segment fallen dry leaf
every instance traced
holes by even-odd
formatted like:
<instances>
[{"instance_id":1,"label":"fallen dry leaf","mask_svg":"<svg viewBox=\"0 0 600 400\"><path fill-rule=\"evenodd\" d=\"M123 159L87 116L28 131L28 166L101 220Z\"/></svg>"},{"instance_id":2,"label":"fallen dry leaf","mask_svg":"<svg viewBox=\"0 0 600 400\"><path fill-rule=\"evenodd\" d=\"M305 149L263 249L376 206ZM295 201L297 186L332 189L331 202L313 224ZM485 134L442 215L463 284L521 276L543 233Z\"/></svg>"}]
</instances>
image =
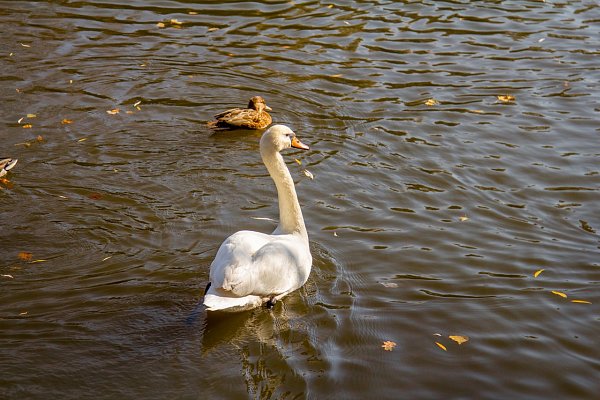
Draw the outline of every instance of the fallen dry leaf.
<instances>
[{"instance_id":1,"label":"fallen dry leaf","mask_svg":"<svg viewBox=\"0 0 600 400\"><path fill-rule=\"evenodd\" d=\"M396 345L396 343L392 341L384 341L381 346L385 351L392 351L393 349Z\"/></svg>"},{"instance_id":2,"label":"fallen dry leaf","mask_svg":"<svg viewBox=\"0 0 600 400\"><path fill-rule=\"evenodd\" d=\"M497 96L497 99L504 103L513 102L516 100L514 96L510 95L501 95Z\"/></svg>"},{"instance_id":3,"label":"fallen dry leaf","mask_svg":"<svg viewBox=\"0 0 600 400\"><path fill-rule=\"evenodd\" d=\"M31 261L32 259L32 253L23 251L18 253L18 258L23 261Z\"/></svg>"},{"instance_id":4,"label":"fallen dry leaf","mask_svg":"<svg viewBox=\"0 0 600 400\"><path fill-rule=\"evenodd\" d=\"M176 19L171 19L170 22L172 24L178 25L182 25L184 23Z\"/></svg>"},{"instance_id":5,"label":"fallen dry leaf","mask_svg":"<svg viewBox=\"0 0 600 400\"><path fill-rule=\"evenodd\" d=\"M435 342L436 345L442 349L442 350L447 351L447 348L442 344L438 342Z\"/></svg>"},{"instance_id":6,"label":"fallen dry leaf","mask_svg":"<svg viewBox=\"0 0 600 400\"><path fill-rule=\"evenodd\" d=\"M216 31L220 29L216 27L212 27L210 28L206 31L211 32Z\"/></svg>"},{"instance_id":7,"label":"fallen dry leaf","mask_svg":"<svg viewBox=\"0 0 600 400\"><path fill-rule=\"evenodd\" d=\"M544 270L545 269L539 269L541 270L537 270L534 274L533 276L537 278Z\"/></svg>"},{"instance_id":8,"label":"fallen dry leaf","mask_svg":"<svg viewBox=\"0 0 600 400\"><path fill-rule=\"evenodd\" d=\"M469 339L469 337L460 335L450 335L449 338L454 341L458 343L459 345L468 341Z\"/></svg>"},{"instance_id":9,"label":"fallen dry leaf","mask_svg":"<svg viewBox=\"0 0 600 400\"><path fill-rule=\"evenodd\" d=\"M570 301L574 303L587 304L593 304L589 301L583 300L579 300L577 299L576 300L572 300Z\"/></svg>"},{"instance_id":10,"label":"fallen dry leaf","mask_svg":"<svg viewBox=\"0 0 600 400\"><path fill-rule=\"evenodd\" d=\"M28 119L29 118L36 118L37 116L36 114L32 114L30 113L26 115Z\"/></svg>"},{"instance_id":11,"label":"fallen dry leaf","mask_svg":"<svg viewBox=\"0 0 600 400\"><path fill-rule=\"evenodd\" d=\"M298 165L302 165L302 161L298 159L295 159L295 161Z\"/></svg>"},{"instance_id":12,"label":"fallen dry leaf","mask_svg":"<svg viewBox=\"0 0 600 400\"><path fill-rule=\"evenodd\" d=\"M109 114L112 115L118 114L120 112L118 108L116 108L114 109L105 111Z\"/></svg>"},{"instance_id":13,"label":"fallen dry leaf","mask_svg":"<svg viewBox=\"0 0 600 400\"><path fill-rule=\"evenodd\" d=\"M314 175L309 171L305 169L301 171L303 172L303 174L312 180L314 179Z\"/></svg>"},{"instance_id":14,"label":"fallen dry leaf","mask_svg":"<svg viewBox=\"0 0 600 400\"><path fill-rule=\"evenodd\" d=\"M22 126L22 128L27 129L33 128L32 127L32 125L30 124L26 124Z\"/></svg>"},{"instance_id":15,"label":"fallen dry leaf","mask_svg":"<svg viewBox=\"0 0 600 400\"><path fill-rule=\"evenodd\" d=\"M425 105L430 106L439 105L439 102L436 100L432 98L425 100Z\"/></svg>"},{"instance_id":16,"label":"fallen dry leaf","mask_svg":"<svg viewBox=\"0 0 600 400\"><path fill-rule=\"evenodd\" d=\"M466 216L461 216L460 218L459 216L459 220L462 222L469 220L470 219Z\"/></svg>"},{"instance_id":17,"label":"fallen dry leaf","mask_svg":"<svg viewBox=\"0 0 600 400\"><path fill-rule=\"evenodd\" d=\"M36 139L38 142L42 142L44 140L42 136L40 135L39 134L36 138Z\"/></svg>"},{"instance_id":18,"label":"fallen dry leaf","mask_svg":"<svg viewBox=\"0 0 600 400\"><path fill-rule=\"evenodd\" d=\"M558 291L550 291L554 294L564 298L567 298L567 295L565 293Z\"/></svg>"},{"instance_id":19,"label":"fallen dry leaf","mask_svg":"<svg viewBox=\"0 0 600 400\"><path fill-rule=\"evenodd\" d=\"M166 25L162 22L160 22L155 25L159 28L164 28L165 26Z\"/></svg>"},{"instance_id":20,"label":"fallen dry leaf","mask_svg":"<svg viewBox=\"0 0 600 400\"><path fill-rule=\"evenodd\" d=\"M66 119L64 119L60 122L63 124L69 124L73 123L73 121L65 118Z\"/></svg>"}]
</instances>

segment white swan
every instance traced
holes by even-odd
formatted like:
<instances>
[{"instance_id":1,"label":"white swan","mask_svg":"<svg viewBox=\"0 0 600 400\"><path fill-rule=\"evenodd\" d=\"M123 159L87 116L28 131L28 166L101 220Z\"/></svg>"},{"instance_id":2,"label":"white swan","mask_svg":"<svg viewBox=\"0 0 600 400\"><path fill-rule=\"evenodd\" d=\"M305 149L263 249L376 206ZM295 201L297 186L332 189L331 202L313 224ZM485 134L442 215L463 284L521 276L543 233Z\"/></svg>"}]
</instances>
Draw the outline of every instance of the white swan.
<instances>
[{"instance_id":1,"label":"white swan","mask_svg":"<svg viewBox=\"0 0 600 400\"><path fill-rule=\"evenodd\" d=\"M260 151L262 159L276 185L278 195L280 219L278 226L270 235L252 231L240 231L227 238L220 247L210 267L209 282L205 293L204 304L209 311L239 311L254 308L266 303L272 305L287 294L299 288L307 281L312 266L312 257L310 253L308 237L293 180L279 151L292 147L303 149L309 149L297 139L295 134L289 127L282 125L274 125L265 132L260 141Z\"/></svg>"}]
</instances>

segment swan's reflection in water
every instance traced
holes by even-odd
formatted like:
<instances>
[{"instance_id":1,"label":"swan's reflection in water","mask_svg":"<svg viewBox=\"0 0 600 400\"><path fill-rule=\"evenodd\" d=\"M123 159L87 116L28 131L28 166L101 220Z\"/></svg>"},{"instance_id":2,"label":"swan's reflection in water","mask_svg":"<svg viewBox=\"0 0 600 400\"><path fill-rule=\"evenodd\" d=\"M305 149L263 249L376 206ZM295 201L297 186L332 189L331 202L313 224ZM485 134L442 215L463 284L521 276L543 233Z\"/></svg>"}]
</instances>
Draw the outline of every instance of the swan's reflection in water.
<instances>
[{"instance_id":1,"label":"swan's reflection in water","mask_svg":"<svg viewBox=\"0 0 600 400\"><path fill-rule=\"evenodd\" d=\"M311 277L304 287L287 296L272 309L261 308L238 313L208 313L203 310L198 310L198 324L203 330L201 343L202 352L206 354L224 346L233 346L240 355L241 369L250 398L294 398L298 396L305 397L313 385L328 379L323 373L335 369L336 352L335 335L340 313L348 313L352 301L348 282L340 283L345 277L335 259L322 248L313 248L315 263ZM341 294L340 287L346 288Z\"/></svg>"}]
</instances>

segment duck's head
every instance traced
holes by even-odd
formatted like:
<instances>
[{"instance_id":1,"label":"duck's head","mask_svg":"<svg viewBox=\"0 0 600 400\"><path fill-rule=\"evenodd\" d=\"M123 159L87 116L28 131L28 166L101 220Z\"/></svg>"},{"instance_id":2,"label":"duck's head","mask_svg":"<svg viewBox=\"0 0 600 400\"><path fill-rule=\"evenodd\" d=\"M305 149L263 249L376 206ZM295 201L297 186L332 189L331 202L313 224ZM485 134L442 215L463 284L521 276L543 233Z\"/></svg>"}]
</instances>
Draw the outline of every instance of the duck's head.
<instances>
[{"instance_id":1,"label":"duck's head","mask_svg":"<svg viewBox=\"0 0 600 400\"><path fill-rule=\"evenodd\" d=\"M255 96L250 99L248 106L249 109L251 109L255 110L259 112L268 111L272 111L272 109L268 106L267 105L264 99L260 96Z\"/></svg>"},{"instance_id":2,"label":"duck's head","mask_svg":"<svg viewBox=\"0 0 600 400\"><path fill-rule=\"evenodd\" d=\"M260 145L261 151L268 149L274 149L278 152L285 149L293 147L299 149L308 150L309 146L305 145L297 138L295 133L288 127L284 125L273 125L261 136Z\"/></svg>"}]
</instances>

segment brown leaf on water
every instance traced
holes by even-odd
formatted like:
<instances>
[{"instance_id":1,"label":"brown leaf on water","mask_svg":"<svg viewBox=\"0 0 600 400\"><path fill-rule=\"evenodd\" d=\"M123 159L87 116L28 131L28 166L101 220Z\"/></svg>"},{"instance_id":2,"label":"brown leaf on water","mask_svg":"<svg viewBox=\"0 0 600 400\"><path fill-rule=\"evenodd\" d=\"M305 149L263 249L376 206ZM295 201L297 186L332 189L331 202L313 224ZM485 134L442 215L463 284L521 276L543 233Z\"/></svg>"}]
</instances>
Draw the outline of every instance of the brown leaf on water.
<instances>
[{"instance_id":1,"label":"brown leaf on water","mask_svg":"<svg viewBox=\"0 0 600 400\"><path fill-rule=\"evenodd\" d=\"M425 101L425 105L430 106L439 105L440 103L436 99L430 98Z\"/></svg>"},{"instance_id":2,"label":"brown leaf on water","mask_svg":"<svg viewBox=\"0 0 600 400\"><path fill-rule=\"evenodd\" d=\"M216 27L212 27L207 30L209 32L213 32L218 30L221 28Z\"/></svg>"},{"instance_id":3,"label":"brown leaf on water","mask_svg":"<svg viewBox=\"0 0 600 400\"><path fill-rule=\"evenodd\" d=\"M396 343L392 341L384 341L381 346L385 351L392 351L393 349L396 345Z\"/></svg>"},{"instance_id":4,"label":"brown leaf on water","mask_svg":"<svg viewBox=\"0 0 600 400\"><path fill-rule=\"evenodd\" d=\"M164 28L165 26L166 25L162 22L159 22L155 25L159 28Z\"/></svg>"},{"instance_id":5,"label":"brown leaf on water","mask_svg":"<svg viewBox=\"0 0 600 400\"><path fill-rule=\"evenodd\" d=\"M459 345L468 341L469 339L469 337L468 336L458 335L450 335L449 338L454 341L458 343Z\"/></svg>"},{"instance_id":6,"label":"brown leaf on water","mask_svg":"<svg viewBox=\"0 0 600 400\"><path fill-rule=\"evenodd\" d=\"M435 342L436 345L442 349L442 350L447 351L447 348L442 344L438 342Z\"/></svg>"},{"instance_id":7,"label":"brown leaf on water","mask_svg":"<svg viewBox=\"0 0 600 400\"><path fill-rule=\"evenodd\" d=\"M92 199L93 200L99 200L103 198L102 194L95 192L88 194L88 198Z\"/></svg>"},{"instance_id":8,"label":"brown leaf on water","mask_svg":"<svg viewBox=\"0 0 600 400\"><path fill-rule=\"evenodd\" d=\"M28 119L29 118L35 118L37 117L36 114L35 114L30 113L26 115Z\"/></svg>"},{"instance_id":9,"label":"brown leaf on water","mask_svg":"<svg viewBox=\"0 0 600 400\"><path fill-rule=\"evenodd\" d=\"M22 128L27 129L31 129L32 127L32 125L30 124L26 124L22 126Z\"/></svg>"},{"instance_id":10,"label":"brown leaf on water","mask_svg":"<svg viewBox=\"0 0 600 400\"><path fill-rule=\"evenodd\" d=\"M60 122L63 124L72 124L73 122L74 121L65 118L66 119L64 119Z\"/></svg>"},{"instance_id":11,"label":"brown leaf on water","mask_svg":"<svg viewBox=\"0 0 600 400\"><path fill-rule=\"evenodd\" d=\"M36 140L39 142L41 142L45 139L40 135L39 134L36 138Z\"/></svg>"},{"instance_id":12,"label":"brown leaf on water","mask_svg":"<svg viewBox=\"0 0 600 400\"><path fill-rule=\"evenodd\" d=\"M585 304L593 304L589 301L576 299L570 301L574 303Z\"/></svg>"},{"instance_id":13,"label":"brown leaf on water","mask_svg":"<svg viewBox=\"0 0 600 400\"><path fill-rule=\"evenodd\" d=\"M497 96L497 99L502 102L507 103L513 102L517 99L514 96L510 95L506 94L508 95L501 95Z\"/></svg>"},{"instance_id":14,"label":"brown leaf on water","mask_svg":"<svg viewBox=\"0 0 600 400\"><path fill-rule=\"evenodd\" d=\"M105 111L109 114L112 115L118 114L121 111L117 108L114 109Z\"/></svg>"},{"instance_id":15,"label":"brown leaf on water","mask_svg":"<svg viewBox=\"0 0 600 400\"><path fill-rule=\"evenodd\" d=\"M567 298L567 295L565 293L558 291L554 291L554 290L550 292L561 297L566 298Z\"/></svg>"},{"instance_id":16,"label":"brown leaf on water","mask_svg":"<svg viewBox=\"0 0 600 400\"><path fill-rule=\"evenodd\" d=\"M536 278L546 269L539 269L541 270L537 270L534 274L533 276Z\"/></svg>"},{"instance_id":17,"label":"brown leaf on water","mask_svg":"<svg viewBox=\"0 0 600 400\"><path fill-rule=\"evenodd\" d=\"M22 251L18 253L18 258L23 261L31 261L32 259L32 253L23 251Z\"/></svg>"}]
</instances>

